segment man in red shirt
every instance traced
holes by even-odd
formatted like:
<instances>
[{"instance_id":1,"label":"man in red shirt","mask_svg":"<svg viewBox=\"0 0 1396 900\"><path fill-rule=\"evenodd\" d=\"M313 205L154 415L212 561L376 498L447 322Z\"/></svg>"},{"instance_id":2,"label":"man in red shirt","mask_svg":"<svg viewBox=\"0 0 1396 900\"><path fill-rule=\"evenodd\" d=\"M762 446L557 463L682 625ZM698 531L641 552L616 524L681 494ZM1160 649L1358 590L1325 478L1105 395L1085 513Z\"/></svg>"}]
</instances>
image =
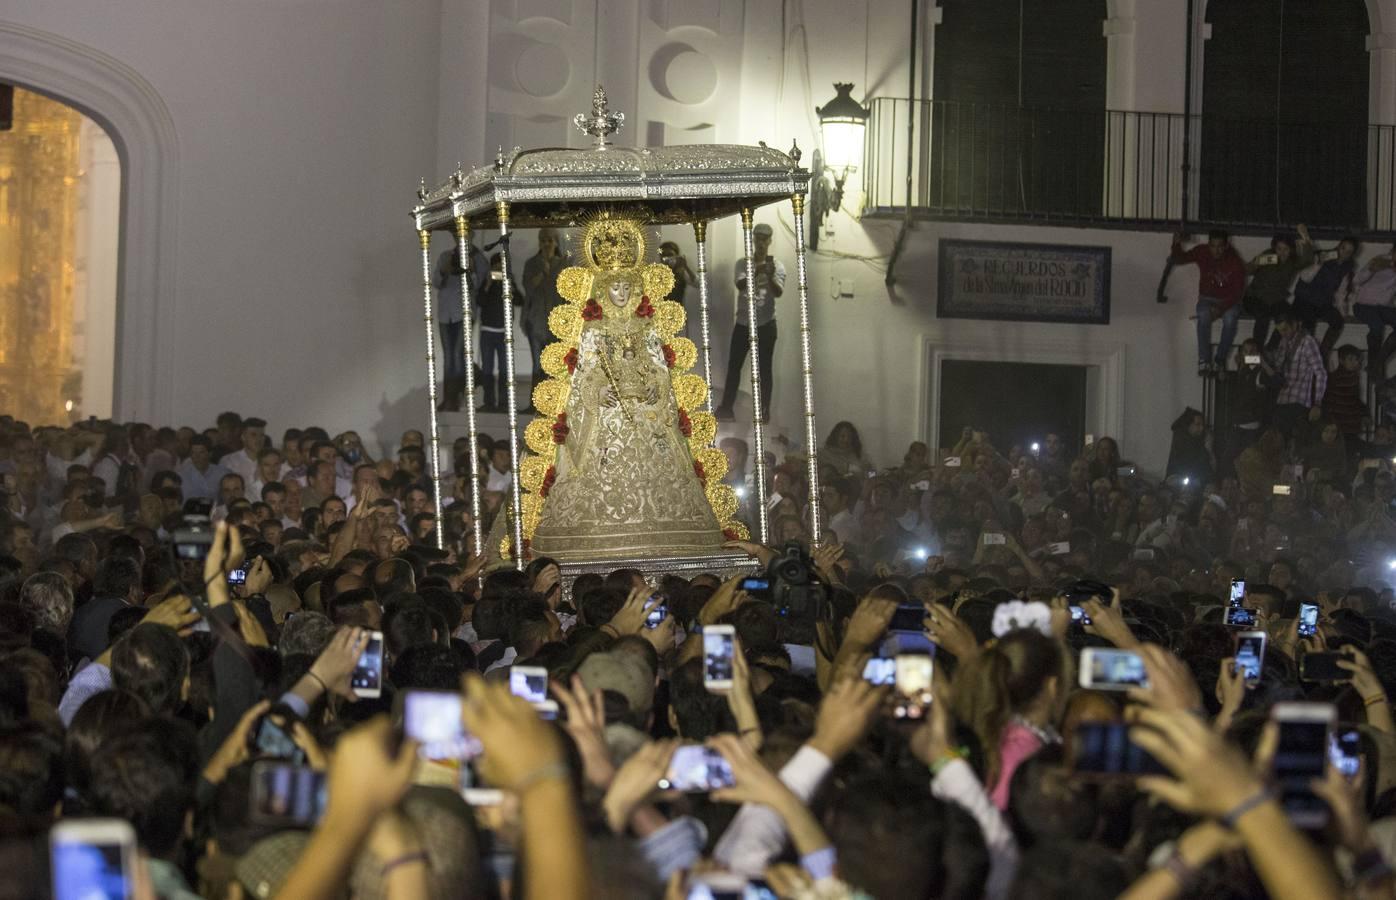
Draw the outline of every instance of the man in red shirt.
<instances>
[{"instance_id":1,"label":"man in red shirt","mask_svg":"<svg viewBox=\"0 0 1396 900\"><path fill-rule=\"evenodd\" d=\"M1228 232L1213 229L1209 234L1207 243L1183 250L1184 234L1174 234L1171 260L1176 264L1196 264L1199 268L1199 286L1196 310L1199 376L1211 377L1220 369L1224 369L1237 328L1246 281L1245 263L1231 245ZM1222 322L1221 339L1214 358L1210 353L1211 325L1218 317Z\"/></svg>"}]
</instances>

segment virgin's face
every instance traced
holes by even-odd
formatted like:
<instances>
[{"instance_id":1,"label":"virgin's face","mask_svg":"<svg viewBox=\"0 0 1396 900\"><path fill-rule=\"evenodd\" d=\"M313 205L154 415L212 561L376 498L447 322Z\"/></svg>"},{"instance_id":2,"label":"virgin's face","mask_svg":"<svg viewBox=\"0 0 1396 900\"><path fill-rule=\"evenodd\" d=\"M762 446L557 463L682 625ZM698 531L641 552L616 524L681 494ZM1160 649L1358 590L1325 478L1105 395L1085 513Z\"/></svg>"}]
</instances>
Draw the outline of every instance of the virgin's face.
<instances>
[{"instance_id":1,"label":"virgin's face","mask_svg":"<svg viewBox=\"0 0 1396 900\"><path fill-rule=\"evenodd\" d=\"M627 281L615 281L608 287L608 296L612 303L619 307L623 307L628 303L631 292L631 284Z\"/></svg>"}]
</instances>

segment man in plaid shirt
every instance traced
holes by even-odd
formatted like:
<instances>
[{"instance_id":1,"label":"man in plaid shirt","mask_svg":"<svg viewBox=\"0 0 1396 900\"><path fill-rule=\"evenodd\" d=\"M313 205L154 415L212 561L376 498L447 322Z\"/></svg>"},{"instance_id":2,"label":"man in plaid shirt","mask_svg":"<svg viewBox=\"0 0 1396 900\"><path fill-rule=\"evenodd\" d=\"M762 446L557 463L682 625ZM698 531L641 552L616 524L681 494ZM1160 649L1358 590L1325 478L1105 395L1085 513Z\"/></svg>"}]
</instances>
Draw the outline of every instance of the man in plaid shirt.
<instances>
[{"instance_id":1,"label":"man in plaid shirt","mask_svg":"<svg viewBox=\"0 0 1396 900\"><path fill-rule=\"evenodd\" d=\"M1301 326L1298 317L1291 311L1285 310L1276 317L1276 328L1281 341L1268 355L1262 364L1267 376L1277 377L1282 380L1276 402L1274 425L1288 437L1292 437L1296 427L1307 417L1308 421L1317 421L1321 416L1321 406L1328 380L1326 365L1316 339Z\"/></svg>"}]
</instances>

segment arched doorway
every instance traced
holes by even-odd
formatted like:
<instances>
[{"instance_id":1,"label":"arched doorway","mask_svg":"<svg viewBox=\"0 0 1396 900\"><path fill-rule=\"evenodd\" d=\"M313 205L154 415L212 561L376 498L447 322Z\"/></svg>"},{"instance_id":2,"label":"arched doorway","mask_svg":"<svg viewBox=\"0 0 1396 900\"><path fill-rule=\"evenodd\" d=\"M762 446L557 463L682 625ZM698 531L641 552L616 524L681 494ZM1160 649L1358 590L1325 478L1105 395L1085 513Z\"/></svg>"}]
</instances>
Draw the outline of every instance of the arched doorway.
<instances>
[{"instance_id":1,"label":"arched doorway","mask_svg":"<svg viewBox=\"0 0 1396 900\"><path fill-rule=\"evenodd\" d=\"M103 418L111 416L115 352L117 255L119 246L120 164L113 142L101 126L68 104L13 85L0 85L0 410L36 425L64 423L91 415Z\"/></svg>"},{"instance_id":2,"label":"arched doorway","mask_svg":"<svg viewBox=\"0 0 1396 900\"><path fill-rule=\"evenodd\" d=\"M172 414L173 378L159 351L174 341L171 319L176 288L178 144L170 111L152 85L130 66L106 54L53 33L0 20L0 83L18 85L75 107L100 125L112 141L120 162L120 241L117 262L115 375L112 392L112 416L127 420L168 421Z\"/></svg>"}]
</instances>

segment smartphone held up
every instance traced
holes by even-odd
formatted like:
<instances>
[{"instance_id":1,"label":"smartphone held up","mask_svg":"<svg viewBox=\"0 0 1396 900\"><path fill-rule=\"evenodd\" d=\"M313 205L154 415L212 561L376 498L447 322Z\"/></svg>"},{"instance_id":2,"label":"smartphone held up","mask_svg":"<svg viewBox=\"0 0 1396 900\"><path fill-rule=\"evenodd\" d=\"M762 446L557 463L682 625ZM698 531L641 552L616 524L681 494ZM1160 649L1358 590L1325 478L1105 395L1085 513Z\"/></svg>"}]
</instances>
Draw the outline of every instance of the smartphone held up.
<instances>
[{"instance_id":1,"label":"smartphone held up","mask_svg":"<svg viewBox=\"0 0 1396 900\"><path fill-rule=\"evenodd\" d=\"M735 646L735 628L730 625L707 625L703 629L704 686L711 693L727 693L733 686Z\"/></svg>"},{"instance_id":2,"label":"smartphone held up","mask_svg":"<svg viewBox=\"0 0 1396 900\"><path fill-rule=\"evenodd\" d=\"M134 881L137 858L137 844L135 832L130 824L121 819L71 819L61 821L50 830L49 839L53 897L57 900L86 900L90 898L126 898L134 896Z\"/></svg>"},{"instance_id":3,"label":"smartphone held up","mask_svg":"<svg viewBox=\"0 0 1396 900\"><path fill-rule=\"evenodd\" d=\"M381 631L369 632L367 641L356 666L351 675L351 686L356 696L364 698L375 698L381 696L383 678L384 648L383 635Z\"/></svg>"}]
</instances>

